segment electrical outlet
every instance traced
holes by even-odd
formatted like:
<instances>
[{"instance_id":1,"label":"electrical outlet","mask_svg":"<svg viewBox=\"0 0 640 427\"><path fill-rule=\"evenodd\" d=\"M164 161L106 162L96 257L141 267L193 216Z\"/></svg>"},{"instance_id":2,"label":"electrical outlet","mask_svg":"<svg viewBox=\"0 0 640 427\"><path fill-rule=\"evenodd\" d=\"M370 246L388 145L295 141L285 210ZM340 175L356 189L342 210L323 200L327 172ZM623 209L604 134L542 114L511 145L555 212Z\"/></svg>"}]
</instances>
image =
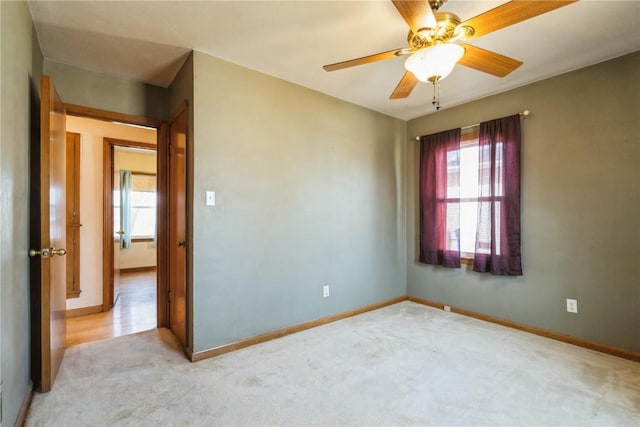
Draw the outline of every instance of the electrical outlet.
<instances>
[{"instance_id":1,"label":"electrical outlet","mask_svg":"<svg viewBox=\"0 0 640 427\"><path fill-rule=\"evenodd\" d=\"M577 315L578 311L577 300L575 299L566 299L566 302L567 312L572 313L576 313Z\"/></svg>"},{"instance_id":2,"label":"electrical outlet","mask_svg":"<svg viewBox=\"0 0 640 427\"><path fill-rule=\"evenodd\" d=\"M444 311L451 312L451 307L447 305L444 305L443 308Z\"/></svg>"},{"instance_id":3,"label":"electrical outlet","mask_svg":"<svg viewBox=\"0 0 640 427\"><path fill-rule=\"evenodd\" d=\"M330 296L329 286L328 285L324 285L326 286L323 286L323 297L326 298Z\"/></svg>"}]
</instances>

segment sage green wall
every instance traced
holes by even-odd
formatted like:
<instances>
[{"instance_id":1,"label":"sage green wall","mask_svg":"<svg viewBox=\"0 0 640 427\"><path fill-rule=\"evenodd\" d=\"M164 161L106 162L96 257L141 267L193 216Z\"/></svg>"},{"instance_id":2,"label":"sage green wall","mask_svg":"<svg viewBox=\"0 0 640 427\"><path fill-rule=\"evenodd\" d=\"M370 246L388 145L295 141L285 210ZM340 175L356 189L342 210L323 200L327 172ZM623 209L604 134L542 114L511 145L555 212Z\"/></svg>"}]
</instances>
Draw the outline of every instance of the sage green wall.
<instances>
[{"instance_id":1,"label":"sage green wall","mask_svg":"<svg viewBox=\"0 0 640 427\"><path fill-rule=\"evenodd\" d=\"M194 139L193 256L194 350L198 351L406 294L404 235L403 165L405 140L405 122L194 51ZM205 190L216 191L217 206L205 207ZM322 298L322 285L330 285L331 297Z\"/></svg>"},{"instance_id":2,"label":"sage green wall","mask_svg":"<svg viewBox=\"0 0 640 427\"><path fill-rule=\"evenodd\" d=\"M42 68L42 58L32 25L27 2L2 2L0 4L0 124L0 321L0 379L2 383L2 425L13 426L30 384L30 329L29 306L29 259L27 255L29 248L29 176L30 116L32 105L32 96L39 100L39 81Z\"/></svg>"},{"instance_id":3,"label":"sage green wall","mask_svg":"<svg viewBox=\"0 0 640 427\"><path fill-rule=\"evenodd\" d=\"M408 252L408 294L581 338L640 352L640 78L640 52L626 56L423 117L409 121L407 132L409 139L407 178L408 188L407 246ZM509 115L525 109L531 110L531 115L523 121L522 182L522 247L524 276L518 278L496 277L472 272L469 267L455 270L417 264L417 174L419 145L413 137ZM566 313L565 298L578 299L579 314Z\"/></svg>"},{"instance_id":4,"label":"sage green wall","mask_svg":"<svg viewBox=\"0 0 640 427\"><path fill-rule=\"evenodd\" d=\"M167 119L168 89L82 69L45 58L44 65L44 73L51 77L58 92L65 103L73 104L126 114L163 120Z\"/></svg>"},{"instance_id":5,"label":"sage green wall","mask_svg":"<svg viewBox=\"0 0 640 427\"><path fill-rule=\"evenodd\" d=\"M186 100L190 106L193 104L193 88L194 82L193 57L193 53L188 56L183 65L174 78L168 89L169 102L168 106L169 116L180 106L182 102ZM191 119L191 124L190 128L192 129L193 120Z\"/></svg>"}]
</instances>

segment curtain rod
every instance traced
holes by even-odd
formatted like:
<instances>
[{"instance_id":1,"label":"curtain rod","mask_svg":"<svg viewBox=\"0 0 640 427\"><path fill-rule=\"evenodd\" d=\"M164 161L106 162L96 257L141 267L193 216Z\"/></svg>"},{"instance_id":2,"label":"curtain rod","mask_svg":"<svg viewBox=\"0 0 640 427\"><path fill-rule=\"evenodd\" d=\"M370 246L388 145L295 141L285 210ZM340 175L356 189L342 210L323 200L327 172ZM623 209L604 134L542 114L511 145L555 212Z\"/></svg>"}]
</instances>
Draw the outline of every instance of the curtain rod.
<instances>
[{"instance_id":1,"label":"curtain rod","mask_svg":"<svg viewBox=\"0 0 640 427\"><path fill-rule=\"evenodd\" d=\"M461 126L461 130L468 129L474 127L479 126L479 122L475 124L469 125L462 127ZM530 111L528 110L524 110L524 111L517 113L521 116L527 117L530 113ZM418 141L420 140L420 136L416 136L415 138L417 142Z\"/></svg>"}]
</instances>

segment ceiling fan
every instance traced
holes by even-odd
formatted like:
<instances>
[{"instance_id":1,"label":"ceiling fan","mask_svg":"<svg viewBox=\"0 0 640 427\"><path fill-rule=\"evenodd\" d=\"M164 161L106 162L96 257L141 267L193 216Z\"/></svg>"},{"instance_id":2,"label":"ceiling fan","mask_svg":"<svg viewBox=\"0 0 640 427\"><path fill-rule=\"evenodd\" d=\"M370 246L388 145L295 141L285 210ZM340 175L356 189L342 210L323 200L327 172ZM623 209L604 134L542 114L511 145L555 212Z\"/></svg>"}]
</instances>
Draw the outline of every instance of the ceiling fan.
<instances>
[{"instance_id":1,"label":"ceiling fan","mask_svg":"<svg viewBox=\"0 0 640 427\"><path fill-rule=\"evenodd\" d=\"M465 43L476 38L578 1L576 0L513 0L465 21L461 21L459 17L452 13L438 11L447 0L392 0L393 4L410 28L408 36L408 47L396 49L367 56L324 66L325 71L333 71L405 55L411 55L405 62L406 71L389 99L399 99L408 97L419 81L428 82L434 84L434 105L439 108L435 93L436 84L448 75L457 63L499 77L504 77L522 65L521 61Z\"/></svg>"}]
</instances>

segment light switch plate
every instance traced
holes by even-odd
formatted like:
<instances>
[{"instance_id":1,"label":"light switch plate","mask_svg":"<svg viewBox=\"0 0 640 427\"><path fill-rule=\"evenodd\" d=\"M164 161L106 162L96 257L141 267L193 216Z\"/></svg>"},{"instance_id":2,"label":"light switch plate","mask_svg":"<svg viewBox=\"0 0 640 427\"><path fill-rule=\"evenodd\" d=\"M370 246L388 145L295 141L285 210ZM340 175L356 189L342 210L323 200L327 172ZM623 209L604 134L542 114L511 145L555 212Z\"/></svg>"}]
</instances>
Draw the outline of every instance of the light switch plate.
<instances>
[{"instance_id":1,"label":"light switch plate","mask_svg":"<svg viewBox=\"0 0 640 427\"><path fill-rule=\"evenodd\" d=\"M215 206L216 202L215 195L215 191L206 191L206 205L209 206Z\"/></svg>"}]
</instances>

